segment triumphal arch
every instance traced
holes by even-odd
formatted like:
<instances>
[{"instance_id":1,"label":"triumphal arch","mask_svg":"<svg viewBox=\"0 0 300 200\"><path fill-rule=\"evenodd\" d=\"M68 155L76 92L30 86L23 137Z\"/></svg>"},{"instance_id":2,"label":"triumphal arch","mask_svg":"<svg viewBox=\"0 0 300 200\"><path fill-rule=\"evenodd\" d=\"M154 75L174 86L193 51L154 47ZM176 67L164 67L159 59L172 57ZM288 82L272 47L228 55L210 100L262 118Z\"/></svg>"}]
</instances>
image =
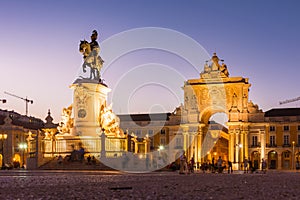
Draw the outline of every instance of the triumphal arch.
<instances>
[{"instance_id":1,"label":"triumphal arch","mask_svg":"<svg viewBox=\"0 0 300 200\"><path fill-rule=\"evenodd\" d=\"M202 71L199 79L192 79L185 82L183 87L184 93L184 104L182 112L182 119L183 145L189 158L193 156L196 162L203 163L207 153L221 136L221 131L208 131L209 121L212 116L217 113L226 113L228 121L226 123L228 129L228 154L225 159L235 163L241 163L244 159L249 157L249 151L248 146L250 123L253 121L258 122L263 119L263 112L248 99L249 95L249 89L251 85L248 81L248 78L240 77L230 77L226 64L214 53L211 59L206 62ZM261 132L264 133L265 127L261 127ZM238 164L234 167L237 168Z\"/></svg>"}]
</instances>

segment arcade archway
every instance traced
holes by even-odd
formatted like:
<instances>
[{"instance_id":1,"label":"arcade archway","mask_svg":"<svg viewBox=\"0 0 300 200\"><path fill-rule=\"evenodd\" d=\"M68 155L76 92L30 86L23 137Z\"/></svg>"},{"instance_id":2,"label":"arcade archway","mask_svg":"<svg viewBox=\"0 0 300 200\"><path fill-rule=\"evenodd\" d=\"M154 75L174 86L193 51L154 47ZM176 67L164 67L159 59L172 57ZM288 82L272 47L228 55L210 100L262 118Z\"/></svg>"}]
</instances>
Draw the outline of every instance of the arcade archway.
<instances>
[{"instance_id":1,"label":"arcade archway","mask_svg":"<svg viewBox=\"0 0 300 200\"><path fill-rule=\"evenodd\" d=\"M292 153L290 151L286 150L287 151L283 151L281 156L282 160L282 169L283 169L287 170L292 169Z\"/></svg>"},{"instance_id":2,"label":"arcade archway","mask_svg":"<svg viewBox=\"0 0 300 200\"><path fill-rule=\"evenodd\" d=\"M273 150L269 152L268 155L268 168L271 169L277 169L278 167L278 153L275 151Z\"/></svg>"},{"instance_id":3,"label":"arcade archway","mask_svg":"<svg viewBox=\"0 0 300 200\"><path fill-rule=\"evenodd\" d=\"M250 158L253 164L253 166L255 169L259 169L260 167L260 160L261 156L259 152L257 151L253 151L251 154L251 158Z\"/></svg>"}]
</instances>

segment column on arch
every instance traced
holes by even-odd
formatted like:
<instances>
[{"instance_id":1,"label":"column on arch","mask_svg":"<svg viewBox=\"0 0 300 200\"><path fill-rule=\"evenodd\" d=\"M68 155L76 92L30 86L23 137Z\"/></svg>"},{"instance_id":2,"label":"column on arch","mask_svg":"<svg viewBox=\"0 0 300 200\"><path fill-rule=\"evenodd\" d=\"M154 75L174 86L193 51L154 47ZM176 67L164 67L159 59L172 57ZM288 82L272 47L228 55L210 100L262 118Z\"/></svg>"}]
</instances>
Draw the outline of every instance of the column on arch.
<instances>
[{"instance_id":1,"label":"column on arch","mask_svg":"<svg viewBox=\"0 0 300 200\"><path fill-rule=\"evenodd\" d=\"M240 127L235 130L235 141L236 139L235 148L236 160L237 164L236 165L236 169L241 169L241 165L243 161L243 149L244 147L242 137L241 131Z\"/></svg>"},{"instance_id":2,"label":"column on arch","mask_svg":"<svg viewBox=\"0 0 300 200\"><path fill-rule=\"evenodd\" d=\"M203 158L204 160L203 156L204 157L202 152L202 148L203 134L203 126L204 128L205 124L200 124L198 127L197 142L197 148L198 160L196 162L204 163L203 162Z\"/></svg>"},{"instance_id":3,"label":"column on arch","mask_svg":"<svg viewBox=\"0 0 300 200\"><path fill-rule=\"evenodd\" d=\"M261 152L260 151L261 155L260 153L261 158L260 156L260 162L262 159L266 159L265 155L266 139L265 130L262 130L261 128L260 133L260 140L261 148L260 146Z\"/></svg>"},{"instance_id":4,"label":"column on arch","mask_svg":"<svg viewBox=\"0 0 300 200\"><path fill-rule=\"evenodd\" d=\"M240 131L240 137L239 135L240 141L239 145L240 144L242 145L239 147L240 157L239 156L240 160L238 161L243 162L244 160L244 158L245 154L244 156L245 146L245 142L244 142L245 140L244 135L244 131Z\"/></svg>"},{"instance_id":5,"label":"column on arch","mask_svg":"<svg viewBox=\"0 0 300 200\"><path fill-rule=\"evenodd\" d=\"M188 149L188 126L184 126L183 129L183 134L182 132L183 136L183 150L185 151L186 157L188 153L188 151L187 153Z\"/></svg>"},{"instance_id":6,"label":"column on arch","mask_svg":"<svg viewBox=\"0 0 300 200\"><path fill-rule=\"evenodd\" d=\"M195 134L194 132L194 159L196 166L197 169L197 162L199 162L198 159L199 161L198 156L198 149L199 151L198 142L198 130Z\"/></svg>"},{"instance_id":7,"label":"column on arch","mask_svg":"<svg viewBox=\"0 0 300 200\"><path fill-rule=\"evenodd\" d=\"M245 157L248 158L249 158L249 144L248 139L249 141L248 134L249 136L249 131L248 127L244 127L244 142L245 152L244 150L245 154Z\"/></svg>"},{"instance_id":8,"label":"column on arch","mask_svg":"<svg viewBox=\"0 0 300 200\"><path fill-rule=\"evenodd\" d=\"M233 130L229 130L229 151L228 153L229 157L229 161L234 162L235 162L234 156L235 152L234 153L235 147L235 141L234 132Z\"/></svg>"},{"instance_id":9,"label":"column on arch","mask_svg":"<svg viewBox=\"0 0 300 200\"><path fill-rule=\"evenodd\" d=\"M196 133L194 132L190 132L189 135L189 145L190 145L188 149L189 149L189 155L188 160L189 158L188 162L194 155L194 159L195 159L196 149Z\"/></svg>"}]
</instances>

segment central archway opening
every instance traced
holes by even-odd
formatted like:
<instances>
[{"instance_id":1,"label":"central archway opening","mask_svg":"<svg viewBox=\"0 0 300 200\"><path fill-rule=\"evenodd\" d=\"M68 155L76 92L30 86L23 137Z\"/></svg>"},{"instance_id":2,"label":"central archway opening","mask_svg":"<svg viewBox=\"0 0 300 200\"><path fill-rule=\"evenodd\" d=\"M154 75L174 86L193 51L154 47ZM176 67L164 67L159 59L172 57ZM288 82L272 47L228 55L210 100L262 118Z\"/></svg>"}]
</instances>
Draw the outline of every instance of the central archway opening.
<instances>
[{"instance_id":1,"label":"central archway opening","mask_svg":"<svg viewBox=\"0 0 300 200\"><path fill-rule=\"evenodd\" d=\"M228 156L229 138L227 124L228 120L228 116L223 112L217 112L215 113L214 113L209 117L205 133L206 131L205 137L203 143L203 150L206 154L204 158L204 162L214 166L220 165L220 161L222 162L222 166L228 165L227 164L228 160Z\"/></svg>"}]
</instances>

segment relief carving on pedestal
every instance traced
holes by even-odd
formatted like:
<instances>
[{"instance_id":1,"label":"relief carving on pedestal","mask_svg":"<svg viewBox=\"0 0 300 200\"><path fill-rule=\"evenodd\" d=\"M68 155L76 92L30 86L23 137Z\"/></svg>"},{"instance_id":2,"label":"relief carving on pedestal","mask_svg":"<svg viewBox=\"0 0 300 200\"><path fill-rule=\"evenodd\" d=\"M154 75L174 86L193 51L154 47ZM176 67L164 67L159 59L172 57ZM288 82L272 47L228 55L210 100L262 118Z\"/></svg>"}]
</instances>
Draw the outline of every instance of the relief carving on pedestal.
<instances>
[{"instance_id":1,"label":"relief carving on pedestal","mask_svg":"<svg viewBox=\"0 0 300 200\"><path fill-rule=\"evenodd\" d=\"M76 100L76 105L79 109L79 107L85 108L87 106L85 106L87 102L87 100L89 97L89 95L87 91L86 91L87 89L80 85L78 86L77 86L74 92Z\"/></svg>"}]
</instances>

